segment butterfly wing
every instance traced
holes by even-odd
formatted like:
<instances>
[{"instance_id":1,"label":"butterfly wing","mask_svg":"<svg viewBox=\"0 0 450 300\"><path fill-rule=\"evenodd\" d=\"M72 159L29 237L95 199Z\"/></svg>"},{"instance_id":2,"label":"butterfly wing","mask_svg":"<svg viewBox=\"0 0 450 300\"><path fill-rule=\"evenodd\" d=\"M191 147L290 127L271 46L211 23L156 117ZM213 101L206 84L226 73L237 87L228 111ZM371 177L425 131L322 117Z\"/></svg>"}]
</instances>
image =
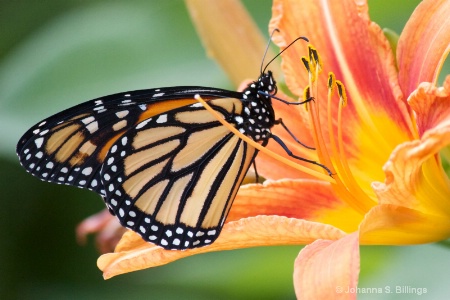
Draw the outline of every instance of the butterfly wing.
<instances>
[{"instance_id":1,"label":"butterfly wing","mask_svg":"<svg viewBox=\"0 0 450 300\"><path fill-rule=\"evenodd\" d=\"M27 171L45 181L76 186L93 190L101 195L112 213L116 214L122 224L141 234L145 240L156 243L168 249L183 249L202 246L213 242L219 234L232 202L243 179L257 151L232 134L216 120L194 98L194 94L199 94L227 119L232 120L234 116L242 113L242 103L239 99L242 94L225 90L196 87L174 87L130 92L112 95L86 102L61 112L37 124L24 134L17 146L17 152L21 163Z\"/></svg>"},{"instance_id":2,"label":"butterfly wing","mask_svg":"<svg viewBox=\"0 0 450 300\"><path fill-rule=\"evenodd\" d=\"M129 129L141 121L154 115L196 102L193 98L194 94L200 93L207 99L229 96L234 96L233 92L224 90L199 87L176 87L144 90L116 94L92 100L73 107L59 113L37 124L24 134L17 146L17 153L24 168L29 172L42 180L62 184L71 185L92 190L100 194L105 195L99 172L107 152L113 143Z\"/></svg>"},{"instance_id":3,"label":"butterfly wing","mask_svg":"<svg viewBox=\"0 0 450 300\"><path fill-rule=\"evenodd\" d=\"M129 130L114 143L106 156L100 173L106 190L105 201L123 225L137 232L146 240L157 244L167 249L184 249L202 246L212 243L218 236L239 187L256 154L256 149L247 144L234 135L201 106L197 103L146 119ZM239 113L242 109L242 102L235 98L214 99L208 103L226 118L234 113Z\"/></svg>"}]
</instances>

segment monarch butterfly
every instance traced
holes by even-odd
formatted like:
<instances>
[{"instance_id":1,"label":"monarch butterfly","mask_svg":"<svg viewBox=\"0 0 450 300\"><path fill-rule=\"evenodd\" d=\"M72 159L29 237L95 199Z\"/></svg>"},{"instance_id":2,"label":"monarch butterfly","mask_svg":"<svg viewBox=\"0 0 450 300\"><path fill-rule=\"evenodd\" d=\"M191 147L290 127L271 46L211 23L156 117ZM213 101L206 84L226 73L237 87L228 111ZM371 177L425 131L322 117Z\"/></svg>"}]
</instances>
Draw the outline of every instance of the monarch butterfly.
<instances>
[{"instance_id":1,"label":"monarch butterfly","mask_svg":"<svg viewBox=\"0 0 450 300\"><path fill-rule=\"evenodd\" d=\"M282 141L270 131L273 126L280 123L287 129L281 121L276 119L271 100L276 97L277 87L271 72L261 68L261 74L258 80L249 84L243 92L196 86L182 86L142 90L115 94L91 100L60 112L40 122L27 131L17 144L17 152L21 164L28 172L44 181L75 186L92 190L102 197L111 213L117 217L122 225L140 234L143 239L169 249L183 250L211 244L218 236L241 183L257 154L257 150L233 134L208 112L194 97L199 95L228 122L234 126L242 133L265 146L272 137L290 153Z\"/></svg>"}]
</instances>

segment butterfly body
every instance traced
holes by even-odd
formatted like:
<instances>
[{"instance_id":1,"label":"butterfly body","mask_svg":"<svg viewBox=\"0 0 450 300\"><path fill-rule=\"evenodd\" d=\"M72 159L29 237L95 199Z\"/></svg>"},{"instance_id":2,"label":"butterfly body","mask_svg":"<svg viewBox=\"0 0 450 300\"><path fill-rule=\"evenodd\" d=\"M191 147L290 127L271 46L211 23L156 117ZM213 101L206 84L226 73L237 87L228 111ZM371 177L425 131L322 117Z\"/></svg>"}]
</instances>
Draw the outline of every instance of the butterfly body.
<instances>
[{"instance_id":1,"label":"butterfly body","mask_svg":"<svg viewBox=\"0 0 450 300\"><path fill-rule=\"evenodd\" d=\"M29 172L44 181L75 186L92 190L101 195L111 213L117 216L122 225L138 233L146 240L157 244L167 249L186 249L208 245L217 238L241 183L248 169L254 160L257 150L234 135L218 121L193 98L198 94L226 120L244 134L265 146L271 136L270 128L276 123L270 96L276 94L276 84L270 71L261 75L258 81L252 83L242 92L202 87L176 87L144 90L117 94L91 100L63 111L37 124L25 133L17 145L17 152L23 167Z\"/></svg>"}]
</instances>

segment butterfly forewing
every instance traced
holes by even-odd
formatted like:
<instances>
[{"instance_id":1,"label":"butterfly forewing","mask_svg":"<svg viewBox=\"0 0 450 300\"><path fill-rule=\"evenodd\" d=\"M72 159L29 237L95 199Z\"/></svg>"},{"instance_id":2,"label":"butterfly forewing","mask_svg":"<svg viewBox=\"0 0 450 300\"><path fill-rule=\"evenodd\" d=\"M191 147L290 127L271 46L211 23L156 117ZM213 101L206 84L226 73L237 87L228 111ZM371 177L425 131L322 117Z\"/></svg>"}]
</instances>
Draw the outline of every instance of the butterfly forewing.
<instances>
[{"instance_id":1,"label":"butterfly forewing","mask_svg":"<svg viewBox=\"0 0 450 300\"><path fill-rule=\"evenodd\" d=\"M60 184L66 184L89 189L104 196L104 189L101 183L99 172L105 156L112 144L137 123L161 112L196 102L193 95L203 89L198 87L179 87L137 91L117 94L95 99L81 104L61 112L37 124L25 133L17 145L17 152L21 163L27 171L43 180ZM207 99L211 99L214 93L222 92L222 90L206 89L205 92Z\"/></svg>"},{"instance_id":2,"label":"butterfly forewing","mask_svg":"<svg viewBox=\"0 0 450 300\"><path fill-rule=\"evenodd\" d=\"M216 120L201 105L195 104L174 110L169 114L161 114L145 120L122 136L111 148L105 159L101 174L106 190L106 202L110 209L116 214L123 225L139 233L145 240L156 243L168 249L183 249L210 244L217 238L235 195L256 153L255 149L249 146L230 132ZM242 103L237 99L219 99L210 101L210 105L226 117L242 110Z\"/></svg>"}]
</instances>

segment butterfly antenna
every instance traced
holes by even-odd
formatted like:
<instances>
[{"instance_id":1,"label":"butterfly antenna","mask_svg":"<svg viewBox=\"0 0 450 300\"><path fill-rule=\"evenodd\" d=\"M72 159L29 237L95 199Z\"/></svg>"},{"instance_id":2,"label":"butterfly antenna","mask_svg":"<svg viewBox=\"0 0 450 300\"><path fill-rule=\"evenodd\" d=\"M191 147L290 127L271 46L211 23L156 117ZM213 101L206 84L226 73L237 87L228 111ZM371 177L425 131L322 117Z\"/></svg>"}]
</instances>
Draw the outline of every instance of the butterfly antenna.
<instances>
[{"instance_id":1,"label":"butterfly antenna","mask_svg":"<svg viewBox=\"0 0 450 300\"><path fill-rule=\"evenodd\" d=\"M303 40L307 42L309 42L309 39L305 37L301 36L294 40L281 51L267 63L263 70L262 67L263 64L261 64L261 74L263 74L269 65L286 50L296 42L299 40ZM271 39L276 30L278 33L279 31L280 30L276 29L272 32ZM268 44L266 51L265 55L264 53L264 58L267 52L268 46L269 46ZM262 60L264 61L264 59Z\"/></svg>"},{"instance_id":2,"label":"butterfly antenna","mask_svg":"<svg viewBox=\"0 0 450 300\"><path fill-rule=\"evenodd\" d=\"M266 57L270 44L272 40L272 38L275 32L280 32L279 29L275 28L272 32L270 36L270 38L268 42L264 53L263 58L261 62L261 66L260 68L261 74L262 76L263 72L266 68L265 67L263 71L263 69L264 61Z\"/></svg>"}]
</instances>

